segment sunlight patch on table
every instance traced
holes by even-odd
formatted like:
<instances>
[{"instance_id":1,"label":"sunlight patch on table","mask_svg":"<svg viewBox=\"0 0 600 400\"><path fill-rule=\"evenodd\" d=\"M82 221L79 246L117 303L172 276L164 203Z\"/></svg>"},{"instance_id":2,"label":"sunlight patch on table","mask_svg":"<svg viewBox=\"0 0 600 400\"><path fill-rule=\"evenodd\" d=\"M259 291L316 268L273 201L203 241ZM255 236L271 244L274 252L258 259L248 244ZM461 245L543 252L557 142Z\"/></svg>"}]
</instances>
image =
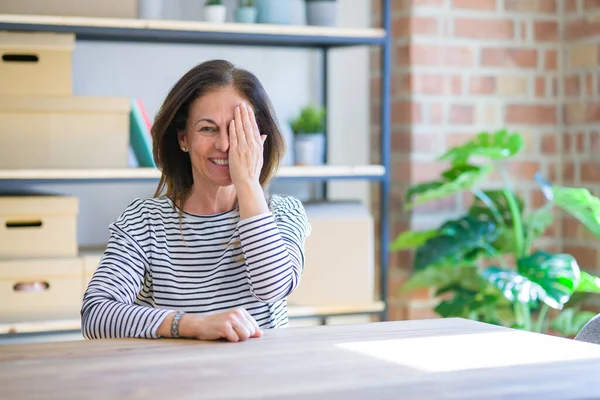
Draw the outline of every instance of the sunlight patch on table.
<instances>
[{"instance_id":1,"label":"sunlight patch on table","mask_svg":"<svg viewBox=\"0 0 600 400\"><path fill-rule=\"evenodd\" d=\"M572 341L565 346L566 339L527 332L515 331L511 332L472 334L387 340L338 344L337 347L386 361L429 372L444 372L548 363L600 358L600 346L587 343Z\"/></svg>"}]
</instances>

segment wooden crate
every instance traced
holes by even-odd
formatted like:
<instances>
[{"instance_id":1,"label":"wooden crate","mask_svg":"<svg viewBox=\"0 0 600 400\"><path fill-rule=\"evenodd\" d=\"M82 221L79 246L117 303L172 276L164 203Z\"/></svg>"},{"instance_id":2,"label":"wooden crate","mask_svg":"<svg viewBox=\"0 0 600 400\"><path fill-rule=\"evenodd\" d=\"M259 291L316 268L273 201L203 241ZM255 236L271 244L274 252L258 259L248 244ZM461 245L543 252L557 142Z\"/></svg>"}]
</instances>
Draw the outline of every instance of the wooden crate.
<instances>
[{"instance_id":1,"label":"wooden crate","mask_svg":"<svg viewBox=\"0 0 600 400\"><path fill-rule=\"evenodd\" d=\"M74 319L79 317L82 302L81 291L82 262L80 258L69 258L35 259L0 261L0 323L56 320L61 319Z\"/></svg>"},{"instance_id":2,"label":"wooden crate","mask_svg":"<svg viewBox=\"0 0 600 400\"><path fill-rule=\"evenodd\" d=\"M20 96L16 97L0 96L0 168L6 169L67 168L81 169L90 168L124 168L128 167L130 115L131 106L129 98L77 97L34 97Z\"/></svg>"},{"instance_id":3,"label":"wooden crate","mask_svg":"<svg viewBox=\"0 0 600 400\"><path fill-rule=\"evenodd\" d=\"M0 196L0 259L13 259L55 257L75 257L78 251L77 246L77 219L79 204L77 197L67 196Z\"/></svg>"},{"instance_id":4,"label":"wooden crate","mask_svg":"<svg viewBox=\"0 0 600 400\"><path fill-rule=\"evenodd\" d=\"M0 31L0 95L16 95L71 96L73 92L72 75L72 55L75 43L75 35L68 33L14 32Z\"/></svg>"}]
</instances>

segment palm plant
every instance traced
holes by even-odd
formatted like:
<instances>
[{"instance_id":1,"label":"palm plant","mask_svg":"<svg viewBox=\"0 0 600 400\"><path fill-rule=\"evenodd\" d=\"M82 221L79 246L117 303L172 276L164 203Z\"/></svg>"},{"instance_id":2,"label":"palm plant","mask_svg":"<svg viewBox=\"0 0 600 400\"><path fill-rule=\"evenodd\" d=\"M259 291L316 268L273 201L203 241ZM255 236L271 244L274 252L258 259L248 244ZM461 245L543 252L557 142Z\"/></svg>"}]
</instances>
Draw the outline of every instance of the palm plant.
<instances>
[{"instance_id":1,"label":"palm plant","mask_svg":"<svg viewBox=\"0 0 600 400\"><path fill-rule=\"evenodd\" d=\"M535 249L534 243L553 224L555 208L572 215L596 236L600 236L600 201L586 189L552 185L537 173L536 179L546 199L544 206L534 210L525 210L524 201L515 191L502 162L519 154L524 146L521 134L501 130L492 134L485 131L469 141L446 152L438 160L451 163L438 180L416 184L407 191L405 210L411 210L417 205L471 190L475 200L463 217L443 222L437 229L422 231L407 231L400 234L391 245L392 250L414 249L414 273L404 286L403 291L429 287L434 289L440 300L435 310L441 317L461 317L538 332L553 331L565 336L571 336L596 314L580 310L581 304L587 293L600 293L600 279L581 270L576 260L570 254L554 253ZM479 184L494 170L499 171L503 184L499 189L482 189Z\"/></svg>"}]
</instances>

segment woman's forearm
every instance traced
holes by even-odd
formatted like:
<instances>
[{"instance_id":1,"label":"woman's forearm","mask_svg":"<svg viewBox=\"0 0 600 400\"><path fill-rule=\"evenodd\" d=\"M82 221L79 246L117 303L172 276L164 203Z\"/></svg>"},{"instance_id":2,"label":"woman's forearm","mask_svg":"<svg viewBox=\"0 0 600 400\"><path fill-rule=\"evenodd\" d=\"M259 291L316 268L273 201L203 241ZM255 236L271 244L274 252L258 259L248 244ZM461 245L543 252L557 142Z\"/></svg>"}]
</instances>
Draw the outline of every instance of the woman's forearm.
<instances>
[{"instance_id":1,"label":"woman's forearm","mask_svg":"<svg viewBox=\"0 0 600 400\"><path fill-rule=\"evenodd\" d=\"M264 192L259 183L249 183L236 186L236 191L240 213L240 219L243 220L258 215L269 212L269 208L265 198Z\"/></svg>"}]
</instances>

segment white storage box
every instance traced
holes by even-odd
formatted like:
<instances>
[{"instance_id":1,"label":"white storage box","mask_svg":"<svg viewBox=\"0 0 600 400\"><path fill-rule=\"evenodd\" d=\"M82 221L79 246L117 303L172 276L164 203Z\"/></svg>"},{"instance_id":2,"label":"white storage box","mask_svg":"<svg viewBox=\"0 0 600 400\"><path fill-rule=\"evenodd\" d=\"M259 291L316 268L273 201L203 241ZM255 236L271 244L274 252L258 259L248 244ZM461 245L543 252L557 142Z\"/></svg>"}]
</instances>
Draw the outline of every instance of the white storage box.
<instances>
[{"instance_id":1,"label":"white storage box","mask_svg":"<svg viewBox=\"0 0 600 400\"><path fill-rule=\"evenodd\" d=\"M0 196L0 259L60 257L75 257L77 253L77 217L79 205L77 197L67 196Z\"/></svg>"},{"instance_id":2,"label":"white storage box","mask_svg":"<svg viewBox=\"0 0 600 400\"><path fill-rule=\"evenodd\" d=\"M299 287L287 298L290 305L312 306L357 305L371 304L375 301L374 280L374 251L373 220L366 207L360 204L348 202L329 202L316 204L306 204L305 209L313 230L305 243L305 266Z\"/></svg>"},{"instance_id":3,"label":"white storage box","mask_svg":"<svg viewBox=\"0 0 600 400\"><path fill-rule=\"evenodd\" d=\"M74 319L79 317L82 302L81 289L82 261L78 258L57 258L49 259L0 261L0 323L43 321L62 319Z\"/></svg>"},{"instance_id":4,"label":"white storage box","mask_svg":"<svg viewBox=\"0 0 600 400\"><path fill-rule=\"evenodd\" d=\"M75 43L75 36L69 33L15 32L0 31L0 95L19 95L68 96L72 95L72 55Z\"/></svg>"},{"instance_id":5,"label":"white storage box","mask_svg":"<svg viewBox=\"0 0 600 400\"><path fill-rule=\"evenodd\" d=\"M124 168L128 167L130 115L130 100L125 98L77 97L13 97L1 96L0 101L0 168L6 169L83 168Z\"/></svg>"}]
</instances>

